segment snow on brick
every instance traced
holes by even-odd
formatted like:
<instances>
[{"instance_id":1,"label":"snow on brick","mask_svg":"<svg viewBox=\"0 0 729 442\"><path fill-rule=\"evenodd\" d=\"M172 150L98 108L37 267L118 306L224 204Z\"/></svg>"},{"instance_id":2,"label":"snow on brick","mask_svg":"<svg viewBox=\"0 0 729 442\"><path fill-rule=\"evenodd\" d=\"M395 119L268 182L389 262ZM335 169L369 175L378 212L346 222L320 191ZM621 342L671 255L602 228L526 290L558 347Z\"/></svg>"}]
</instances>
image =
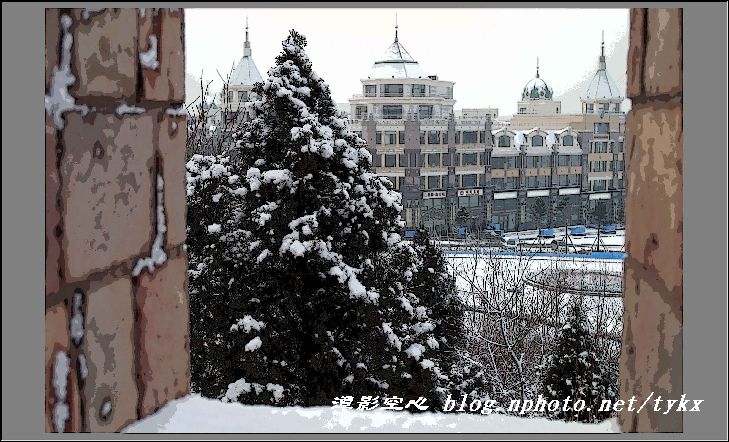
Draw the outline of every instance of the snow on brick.
<instances>
[{"instance_id":1,"label":"snow on brick","mask_svg":"<svg viewBox=\"0 0 729 442\"><path fill-rule=\"evenodd\" d=\"M56 402L53 408L53 420L56 432L60 433L64 432L66 422L70 416L70 410L68 404L66 403L68 380L70 369L70 359L64 351L57 351L53 369L53 384Z\"/></svg>"},{"instance_id":2,"label":"snow on brick","mask_svg":"<svg viewBox=\"0 0 729 442\"><path fill-rule=\"evenodd\" d=\"M155 267L161 266L166 260L167 256L163 248L164 236L167 229L166 225L164 209L164 182L162 176L157 174L157 208L156 212L157 218L155 239L152 245L150 256L138 260L132 272L132 276L136 277L146 268L150 273L154 271Z\"/></svg>"},{"instance_id":3,"label":"snow on brick","mask_svg":"<svg viewBox=\"0 0 729 442\"><path fill-rule=\"evenodd\" d=\"M53 117L54 123L57 129L62 130L65 125L63 114L70 111L78 111L85 115L90 111L86 105L80 106L75 104L75 99L70 94L68 89L76 80L75 76L71 73L71 50L73 43L73 37L69 31L71 25L73 21L70 16L64 14L61 18L61 23L63 32L59 65L54 66L48 93L45 97L45 108L49 116Z\"/></svg>"},{"instance_id":4,"label":"snow on brick","mask_svg":"<svg viewBox=\"0 0 729 442\"><path fill-rule=\"evenodd\" d=\"M149 47L148 51L139 53L139 59L142 66L149 69L155 70L159 67L159 63L157 59L157 45L158 43L156 35L150 35L148 38L149 43Z\"/></svg>"}]
</instances>

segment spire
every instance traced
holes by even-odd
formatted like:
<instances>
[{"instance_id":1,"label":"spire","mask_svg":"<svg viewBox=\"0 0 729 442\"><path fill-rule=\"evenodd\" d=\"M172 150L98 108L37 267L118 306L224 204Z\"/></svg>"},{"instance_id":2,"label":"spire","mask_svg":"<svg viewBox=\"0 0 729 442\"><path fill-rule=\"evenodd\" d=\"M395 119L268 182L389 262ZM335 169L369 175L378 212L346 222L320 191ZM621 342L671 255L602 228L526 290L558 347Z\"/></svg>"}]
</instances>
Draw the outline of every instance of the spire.
<instances>
[{"instance_id":1,"label":"spire","mask_svg":"<svg viewBox=\"0 0 729 442\"><path fill-rule=\"evenodd\" d=\"M251 48L249 40L248 16L246 16L245 36L244 49L244 57L250 57L251 55Z\"/></svg>"},{"instance_id":2,"label":"spire","mask_svg":"<svg viewBox=\"0 0 729 442\"><path fill-rule=\"evenodd\" d=\"M599 59L599 66L598 70L606 70L606 63L604 49L604 29L602 32L601 47L601 51Z\"/></svg>"},{"instance_id":3,"label":"spire","mask_svg":"<svg viewBox=\"0 0 729 442\"><path fill-rule=\"evenodd\" d=\"M398 28L397 13L395 13L395 42L398 42Z\"/></svg>"},{"instance_id":4,"label":"spire","mask_svg":"<svg viewBox=\"0 0 729 442\"><path fill-rule=\"evenodd\" d=\"M539 59L537 56L536 72L536 78L539 78Z\"/></svg>"}]
</instances>

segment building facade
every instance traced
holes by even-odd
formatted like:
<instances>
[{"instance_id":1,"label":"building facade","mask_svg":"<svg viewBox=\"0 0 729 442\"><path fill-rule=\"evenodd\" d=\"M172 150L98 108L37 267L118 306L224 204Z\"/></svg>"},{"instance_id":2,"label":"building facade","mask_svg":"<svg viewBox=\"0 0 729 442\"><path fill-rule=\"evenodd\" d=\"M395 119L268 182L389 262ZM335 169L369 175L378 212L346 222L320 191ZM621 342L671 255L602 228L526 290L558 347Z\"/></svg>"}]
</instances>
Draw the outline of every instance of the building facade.
<instances>
[{"instance_id":1,"label":"building facade","mask_svg":"<svg viewBox=\"0 0 729 442\"><path fill-rule=\"evenodd\" d=\"M509 231L568 224L581 224L589 221L614 222L622 220L624 184L624 116L619 109L622 99L606 71L604 53L601 53L598 69L582 101L582 113L573 115L561 114L561 102L553 100L553 91L538 74L525 85L518 102L519 112L509 119L499 119L497 109L465 109L458 113L454 112L453 81L440 80L437 76L427 74L400 43L396 29L394 41L362 81L362 93L350 98L350 125L352 130L368 142L376 173L388 177L403 197L404 217L408 229L424 228L442 235L466 228L476 231L495 223ZM604 210L605 216L595 219Z\"/></svg>"}]
</instances>

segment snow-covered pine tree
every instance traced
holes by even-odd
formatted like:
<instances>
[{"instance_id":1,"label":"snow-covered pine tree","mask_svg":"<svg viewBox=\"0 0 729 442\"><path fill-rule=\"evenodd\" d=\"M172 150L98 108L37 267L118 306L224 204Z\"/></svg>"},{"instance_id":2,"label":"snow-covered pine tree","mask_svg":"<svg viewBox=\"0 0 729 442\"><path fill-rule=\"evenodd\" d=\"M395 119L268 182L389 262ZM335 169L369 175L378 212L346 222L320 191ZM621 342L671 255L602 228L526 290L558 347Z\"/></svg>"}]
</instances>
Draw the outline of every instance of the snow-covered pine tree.
<instances>
[{"instance_id":1,"label":"snow-covered pine tree","mask_svg":"<svg viewBox=\"0 0 729 442\"><path fill-rule=\"evenodd\" d=\"M548 366L543 382L543 395L548 402L552 400L563 401L569 397L571 406L576 404L578 400L584 401L582 411L569 410L565 412L561 407L554 412L549 413L552 417L569 421L594 422L602 420L610 416L608 411L599 411L600 405L603 399L615 400L604 378L603 369L604 365L599 356L594 350L593 338L587 324L587 319L580 300L575 300L571 306L569 319L559 332Z\"/></svg>"},{"instance_id":2,"label":"snow-covered pine tree","mask_svg":"<svg viewBox=\"0 0 729 442\"><path fill-rule=\"evenodd\" d=\"M231 307L217 318L202 316L199 320L223 323L208 330L206 346L217 345L225 360L208 361L219 377L204 394L250 403L274 403L280 405L329 405L336 396L423 396L437 402L436 385L448 378L437 365L439 343L436 325L428 316L429 310L412 291L414 276L423 271L417 252L397 234L402 228L400 196L387 181L371 172L371 157L363 141L347 130L346 121L337 112L326 83L316 75L304 50L306 39L292 30L266 80L253 88L259 100L249 103L247 119L239 136L236 160L228 173L240 179L223 193L236 201L228 223L217 234L219 242L205 243L196 260L204 263L204 250L233 246L230 256L237 260L233 269L213 258L203 270L219 265L221 275L206 296L219 296L226 282ZM215 390L226 382L230 384L226 391Z\"/></svg>"},{"instance_id":3,"label":"snow-covered pine tree","mask_svg":"<svg viewBox=\"0 0 729 442\"><path fill-rule=\"evenodd\" d=\"M239 340L231 338L230 327L239 316L235 310L246 304L245 289L238 281L247 282L246 248L247 238L237 227L236 219L242 203L240 194L236 190L239 186L239 177L233 173L227 156L211 156L193 155L187 164L187 243L189 273L191 358L193 390L211 396L217 396L229 386L223 375L231 370L229 354Z\"/></svg>"}]
</instances>

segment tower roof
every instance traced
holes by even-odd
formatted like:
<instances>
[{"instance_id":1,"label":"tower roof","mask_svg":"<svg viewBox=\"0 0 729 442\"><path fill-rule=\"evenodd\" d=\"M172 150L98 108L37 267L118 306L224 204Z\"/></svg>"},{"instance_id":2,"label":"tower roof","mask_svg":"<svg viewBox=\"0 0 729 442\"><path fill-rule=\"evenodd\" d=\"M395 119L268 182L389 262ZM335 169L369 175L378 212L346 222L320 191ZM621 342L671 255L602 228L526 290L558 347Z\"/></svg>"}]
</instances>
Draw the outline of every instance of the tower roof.
<instances>
[{"instance_id":1,"label":"tower roof","mask_svg":"<svg viewBox=\"0 0 729 442\"><path fill-rule=\"evenodd\" d=\"M262 82L263 80L251 55L251 48L248 36L248 28L247 17L246 20L245 37L244 48L244 52L242 57L232 72L230 80L230 85L235 86L247 86L252 85L257 82Z\"/></svg>"},{"instance_id":2,"label":"tower roof","mask_svg":"<svg viewBox=\"0 0 729 442\"><path fill-rule=\"evenodd\" d=\"M604 50L604 37L601 46L601 53L599 60L598 69L590 82L586 91L584 99L588 100L597 99L601 99L622 98L618 89L607 71Z\"/></svg>"},{"instance_id":3,"label":"tower roof","mask_svg":"<svg viewBox=\"0 0 729 442\"><path fill-rule=\"evenodd\" d=\"M404 78L428 78L427 74L420 67L418 63L408 52L399 41L398 34L398 27L396 23L395 32L395 39L382 56L374 63L370 72L367 77L371 79Z\"/></svg>"},{"instance_id":4,"label":"tower roof","mask_svg":"<svg viewBox=\"0 0 729 442\"><path fill-rule=\"evenodd\" d=\"M539 68L539 63L537 58L536 76L525 85L522 94L522 100L551 100L553 95L553 91L541 77L540 79Z\"/></svg>"}]
</instances>

